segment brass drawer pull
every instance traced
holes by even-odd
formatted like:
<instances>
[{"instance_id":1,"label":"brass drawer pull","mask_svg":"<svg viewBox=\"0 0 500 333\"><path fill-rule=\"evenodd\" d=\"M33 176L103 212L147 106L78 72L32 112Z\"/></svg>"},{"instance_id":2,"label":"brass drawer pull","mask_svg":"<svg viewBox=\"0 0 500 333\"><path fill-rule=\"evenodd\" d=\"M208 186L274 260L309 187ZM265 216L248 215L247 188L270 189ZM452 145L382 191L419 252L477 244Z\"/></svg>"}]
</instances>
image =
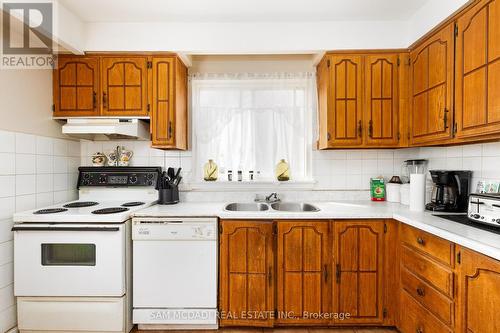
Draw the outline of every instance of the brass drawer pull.
<instances>
[{"instance_id":1,"label":"brass drawer pull","mask_svg":"<svg viewBox=\"0 0 500 333\"><path fill-rule=\"evenodd\" d=\"M418 287L416 290L417 294L422 297L425 296L425 291L422 287Z\"/></svg>"},{"instance_id":2,"label":"brass drawer pull","mask_svg":"<svg viewBox=\"0 0 500 333\"><path fill-rule=\"evenodd\" d=\"M424 332L423 328L420 327L416 329L416 333L424 333Z\"/></svg>"},{"instance_id":3,"label":"brass drawer pull","mask_svg":"<svg viewBox=\"0 0 500 333\"><path fill-rule=\"evenodd\" d=\"M425 246L425 240L423 238L419 237L417 239L417 243L423 246L424 244Z\"/></svg>"}]
</instances>

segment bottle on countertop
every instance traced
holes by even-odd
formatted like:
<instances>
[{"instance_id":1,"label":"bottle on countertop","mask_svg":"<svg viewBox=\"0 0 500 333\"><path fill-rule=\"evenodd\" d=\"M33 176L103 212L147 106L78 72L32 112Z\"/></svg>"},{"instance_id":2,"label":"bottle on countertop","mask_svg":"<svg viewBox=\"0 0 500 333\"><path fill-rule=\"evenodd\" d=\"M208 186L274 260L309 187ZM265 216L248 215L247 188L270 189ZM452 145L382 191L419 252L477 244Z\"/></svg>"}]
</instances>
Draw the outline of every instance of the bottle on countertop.
<instances>
[{"instance_id":1,"label":"bottle on countertop","mask_svg":"<svg viewBox=\"0 0 500 333\"><path fill-rule=\"evenodd\" d=\"M204 180L207 181L216 181L218 177L218 167L216 163L211 159L209 159L209 161L205 164L204 169Z\"/></svg>"},{"instance_id":2,"label":"bottle on countertop","mask_svg":"<svg viewBox=\"0 0 500 333\"><path fill-rule=\"evenodd\" d=\"M277 164L276 169L276 177L278 181L287 181L290 179L290 175L289 166L285 159L281 159L279 163Z\"/></svg>"}]
</instances>

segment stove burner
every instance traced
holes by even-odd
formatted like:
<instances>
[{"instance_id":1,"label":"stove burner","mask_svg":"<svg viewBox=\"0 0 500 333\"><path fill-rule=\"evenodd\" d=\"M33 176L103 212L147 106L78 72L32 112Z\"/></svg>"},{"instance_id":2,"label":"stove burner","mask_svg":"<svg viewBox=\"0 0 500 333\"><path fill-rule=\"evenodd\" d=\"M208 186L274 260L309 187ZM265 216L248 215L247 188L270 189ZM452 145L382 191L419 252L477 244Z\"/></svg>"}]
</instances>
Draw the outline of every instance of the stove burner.
<instances>
[{"instance_id":1,"label":"stove burner","mask_svg":"<svg viewBox=\"0 0 500 333\"><path fill-rule=\"evenodd\" d=\"M43 209L35 211L33 214L41 215L44 214L50 214L63 212L68 211L68 209L62 208L52 208L50 209Z\"/></svg>"},{"instance_id":2,"label":"stove burner","mask_svg":"<svg viewBox=\"0 0 500 333\"><path fill-rule=\"evenodd\" d=\"M98 205L98 202L90 201L81 201L79 202L75 202L69 203L63 206L63 207L68 208L77 208L88 207Z\"/></svg>"},{"instance_id":3,"label":"stove burner","mask_svg":"<svg viewBox=\"0 0 500 333\"><path fill-rule=\"evenodd\" d=\"M145 204L144 202L140 202L136 201L137 202L128 202L121 205L123 207L131 207L143 205Z\"/></svg>"},{"instance_id":4,"label":"stove burner","mask_svg":"<svg viewBox=\"0 0 500 333\"><path fill-rule=\"evenodd\" d=\"M118 213L126 211L130 210L129 209L124 207L109 207L111 208L106 208L92 211L92 214L111 214Z\"/></svg>"}]
</instances>

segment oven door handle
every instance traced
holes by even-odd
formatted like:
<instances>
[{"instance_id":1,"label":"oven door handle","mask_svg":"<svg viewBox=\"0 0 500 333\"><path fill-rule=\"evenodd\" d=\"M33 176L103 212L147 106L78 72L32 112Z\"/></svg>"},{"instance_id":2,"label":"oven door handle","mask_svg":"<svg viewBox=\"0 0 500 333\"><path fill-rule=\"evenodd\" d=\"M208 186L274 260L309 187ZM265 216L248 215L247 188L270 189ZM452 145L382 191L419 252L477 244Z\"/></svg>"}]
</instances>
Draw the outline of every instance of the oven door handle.
<instances>
[{"instance_id":1,"label":"oven door handle","mask_svg":"<svg viewBox=\"0 0 500 333\"><path fill-rule=\"evenodd\" d=\"M115 232L120 230L120 228L118 227L74 227L76 228L68 227L29 227L15 226L13 227L12 227L11 231L81 231L86 232L84 231L91 232Z\"/></svg>"}]
</instances>

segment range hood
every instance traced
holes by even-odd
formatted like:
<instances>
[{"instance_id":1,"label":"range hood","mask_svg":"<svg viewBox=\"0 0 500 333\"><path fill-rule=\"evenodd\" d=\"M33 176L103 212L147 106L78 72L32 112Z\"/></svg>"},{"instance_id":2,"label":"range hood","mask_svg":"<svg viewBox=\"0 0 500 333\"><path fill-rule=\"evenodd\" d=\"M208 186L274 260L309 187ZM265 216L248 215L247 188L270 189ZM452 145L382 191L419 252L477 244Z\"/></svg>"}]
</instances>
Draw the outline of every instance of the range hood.
<instances>
[{"instance_id":1,"label":"range hood","mask_svg":"<svg viewBox=\"0 0 500 333\"><path fill-rule=\"evenodd\" d=\"M150 140L150 134L149 125L146 121L139 119L97 118L70 118L65 125L62 126L62 133L79 138L96 141L132 139L146 140Z\"/></svg>"}]
</instances>

